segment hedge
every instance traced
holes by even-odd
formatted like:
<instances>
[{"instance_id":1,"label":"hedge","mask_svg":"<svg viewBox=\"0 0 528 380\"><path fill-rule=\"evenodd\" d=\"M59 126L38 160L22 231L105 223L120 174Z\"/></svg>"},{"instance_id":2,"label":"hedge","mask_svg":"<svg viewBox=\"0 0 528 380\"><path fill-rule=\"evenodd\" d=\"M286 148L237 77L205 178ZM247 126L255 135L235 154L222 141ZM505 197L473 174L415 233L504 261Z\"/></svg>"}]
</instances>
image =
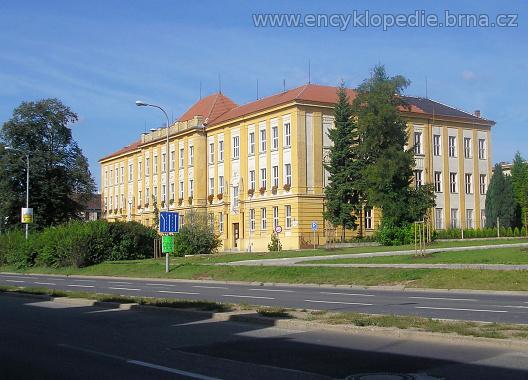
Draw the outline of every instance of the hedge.
<instances>
[{"instance_id":1,"label":"hedge","mask_svg":"<svg viewBox=\"0 0 528 380\"><path fill-rule=\"evenodd\" d=\"M99 263L108 260L125 260L142 259L152 256L153 241L157 236L156 231L135 222L122 222L110 223L101 220L86 222L73 221L59 226L45 228L42 232L31 234L29 239L25 241L24 232L17 230L0 235L0 265L13 265L17 267L43 266L56 268L69 266L83 267Z\"/></svg>"},{"instance_id":2,"label":"hedge","mask_svg":"<svg viewBox=\"0 0 528 380\"><path fill-rule=\"evenodd\" d=\"M490 238L497 237L497 228L484 228L482 229L464 229L464 238ZM516 227L513 229L510 227L500 227L500 237L526 237L526 227L522 227L522 230ZM446 230L436 230L436 237L439 239L462 239L462 233L461 229L448 229Z\"/></svg>"}]
</instances>

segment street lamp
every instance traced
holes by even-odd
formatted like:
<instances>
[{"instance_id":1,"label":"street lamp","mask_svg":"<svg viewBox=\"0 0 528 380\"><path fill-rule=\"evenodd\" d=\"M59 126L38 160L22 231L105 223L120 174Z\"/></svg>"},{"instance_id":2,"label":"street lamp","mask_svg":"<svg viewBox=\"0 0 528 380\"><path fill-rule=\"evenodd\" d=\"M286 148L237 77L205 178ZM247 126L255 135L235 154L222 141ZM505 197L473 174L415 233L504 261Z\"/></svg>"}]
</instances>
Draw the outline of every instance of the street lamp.
<instances>
[{"instance_id":1,"label":"street lamp","mask_svg":"<svg viewBox=\"0 0 528 380\"><path fill-rule=\"evenodd\" d=\"M169 212L168 192L169 194L169 167L170 163L169 152L169 135L170 123L167 112L161 107L157 105L147 103L138 99L135 103L137 107L151 107L156 108L162 111L166 118L167 123L166 126L166 151L165 155L166 160L165 165L165 196L164 200L165 204L165 210ZM169 273L169 252L166 255L166 272Z\"/></svg>"},{"instance_id":2,"label":"street lamp","mask_svg":"<svg viewBox=\"0 0 528 380\"><path fill-rule=\"evenodd\" d=\"M4 149L8 151L18 152L24 154L26 157L26 162L27 166L26 171L26 208L29 208L29 174L30 168L29 153L25 152L22 150L8 146ZM29 224L25 222L25 236L26 240L28 239L29 231Z\"/></svg>"}]
</instances>

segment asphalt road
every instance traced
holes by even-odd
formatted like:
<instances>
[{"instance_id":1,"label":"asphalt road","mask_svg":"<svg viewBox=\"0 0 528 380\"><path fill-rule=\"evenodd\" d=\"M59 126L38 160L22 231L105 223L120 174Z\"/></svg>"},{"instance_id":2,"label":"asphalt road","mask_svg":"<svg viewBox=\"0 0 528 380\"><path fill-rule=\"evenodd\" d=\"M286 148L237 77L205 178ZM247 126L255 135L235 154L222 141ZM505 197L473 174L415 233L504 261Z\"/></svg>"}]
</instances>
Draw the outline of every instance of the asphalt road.
<instances>
[{"instance_id":1,"label":"asphalt road","mask_svg":"<svg viewBox=\"0 0 528 380\"><path fill-rule=\"evenodd\" d=\"M0 378L4 380L19 379L59 380L64 379L197 379L202 380L225 379L386 379L505 379L512 380L528 378L528 353L513 349L456 342L417 341L392 337L374 337L366 335L288 330L228 321L215 321L206 316L197 316L184 313L112 309L99 306L82 306L4 295L0 295ZM349 377L366 373L392 373L383 377ZM412 377L396 376L395 374L416 374Z\"/></svg>"},{"instance_id":2,"label":"asphalt road","mask_svg":"<svg viewBox=\"0 0 528 380\"><path fill-rule=\"evenodd\" d=\"M256 305L287 307L301 309L315 309L341 311L352 311L376 314L410 315L446 319L517 323L528 324L528 295L481 294L472 292L462 293L430 291L406 291L363 289L354 289L339 287L273 286L246 285L193 281L172 281L151 279L147 280L100 278L90 278L41 275L0 274L0 285L32 287L43 287L55 289L135 296L204 300L226 303L242 303Z\"/></svg>"}]
</instances>

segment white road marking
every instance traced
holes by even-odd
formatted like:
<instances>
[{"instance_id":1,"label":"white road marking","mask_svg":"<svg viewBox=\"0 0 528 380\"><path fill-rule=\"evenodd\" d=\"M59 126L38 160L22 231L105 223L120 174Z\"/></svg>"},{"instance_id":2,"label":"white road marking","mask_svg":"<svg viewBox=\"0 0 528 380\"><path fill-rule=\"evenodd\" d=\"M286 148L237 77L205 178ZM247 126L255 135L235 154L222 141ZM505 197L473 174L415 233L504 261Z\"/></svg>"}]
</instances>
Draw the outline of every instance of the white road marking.
<instances>
[{"instance_id":1,"label":"white road marking","mask_svg":"<svg viewBox=\"0 0 528 380\"><path fill-rule=\"evenodd\" d=\"M364 303L346 302L331 301L315 300L304 300L304 302L318 303L333 304L355 305L368 306L373 306L373 304Z\"/></svg>"},{"instance_id":2,"label":"white road marking","mask_svg":"<svg viewBox=\"0 0 528 380\"><path fill-rule=\"evenodd\" d=\"M7 282L19 283L23 283L26 281L18 280L4 280Z\"/></svg>"},{"instance_id":3,"label":"white road marking","mask_svg":"<svg viewBox=\"0 0 528 380\"><path fill-rule=\"evenodd\" d=\"M139 291L142 289L135 288L131 288L115 287L109 287L109 289L116 290L120 290L135 291Z\"/></svg>"},{"instance_id":4,"label":"white road marking","mask_svg":"<svg viewBox=\"0 0 528 380\"><path fill-rule=\"evenodd\" d=\"M29 276L21 276L10 275L6 276L1 276L3 277L10 278L27 279L31 277ZM40 278L36 277L32 277L33 279L37 279L37 280Z\"/></svg>"},{"instance_id":5,"label":"white road marking","mask_svg":"<svg viewBox=\"0 0 528 380\"><path fill-rule=\"evenodd\" d=\"M506 313L509 311L503 310L497 310L477 309L457 308L436 307L415 307L418 309L422 309L443 310L462 311L481 312L502 313Z\"/></svg>"},{"instance_id":6,"label":"white road marking","mask_svg":"<svg viewBox=\"0 0 528 380\"><path fill-rule=\"evenodd\" d=\"M109 281L109 283L113 284L124 285L122 284L126 285L130 285L133 283L129 282L123 282L113 281Z\"/></svg>"},{"instance_id":7,"label":"white road marking","mask_svg":"<svg viewBox=\"0 0 528 380\"><path fill-rule=\"evenodd\" d=\"M411 296L407 298L413 299L417 299L436 300L440 300L459 301L478 301L475 299L455 298L434 297L413 296Z\"/></svg>"},{"instance_id":8,"label":"white road marking","mask_svg":"<svg viewBox=\"0 0 528 380\"><path fill-rule=\"evenodd\" d=\"M92 288L95 286L91 285L82 285L72 284L70 285L66 285L69 287L77 287L88 288Z\"/></svg>"},{"instance_id":9,"label":"white road marking","mask_svg":"<svg viewBox=\"0 0 528 380\"><path fill-rule=\"evenodd\" d=\"M202 380L221 380L221 379L204 375L199 374L197 373L180 370L168 367L158 365L146 362L134 360L127 360L126 362L128 363L159 370L192 378Z\"/></svg>"},{"instance_id":10,"label":"white road marking","mask_svg":"<svg viewBox=\"0 0 528 380\"><path fill-rule=\"evenodd\" d=\"M221 296L226 297L230 297L243 298L260 299L265 299L274 300L275 298L270 297L256 296L240 295L236 295L226 294Z\"/></svg>"},{"instance_id":11,"label":"white road marking","mask_svg":"<svg viewBox=\"0 0 528 380\"><path fill-rule=\"evenodd\" d=\"M56 285L55 283L45 282L34 282L35 284L44 285Z\"/></svg>"},{"instance_id":12,"label":"white road marking","mask_svg":"<svg viewBox=\"0 0 528 380\"><path fill-rule=\"evenodd\" d=\"M227 287L213 286L205 286L195 285L191 287L196 288L213 289L221 289L225 290L229 289Z\"/></svg>"},{"instance_id":13,"label":"white road marking","mask_svg":"<svg viewBox=\"0 0 528 380\"><path fill-rule=\"evenodd\" d=\"M267 289L253 288L255 289L250 289L248 290L255 291L273 292L282 292L289 293L293 293L296 292L292 290L288 290L272 289Z\"/></svg>"},{"instance_id":14,"label":"white road marking","mask_svg":"<svg viewBox=\"0 0 528 380\"><path fill-rule=\"evenodd\" d=\"M157 292L161 293L178 294L196 295L201 294L197 292L192 292L174 291L168 291L162 290Z\"/></svg>"},{"instance_id":15,"label":"white road marking","mask_svg":"<svg viewBox=\"0 0 528 380\"><path fill-rule=\"evenodd\" d=\"M77 279L73 279L73 281L84 282L95 282L95 280L89 280Z\"/></svg>"},{"instance_id":16,"label":"white road marking","mask_svg":"<svg viewBox=\"0 0 528 380\"><path fill-rule=\"evenodd\" d=\"M177 285L169 284L162 284L152 283L148 283L144 285L150 286L154 286L169 287L173 287Z\"/></svg>"},{"instance_id":17,"label":"white road marking","mask_svg":"<svg viewBox=\"0 0 528 380\"><path fill-rule=\"evenodd\" d=\"M366 294L349 293L337 292L319 292L322 294L335 295L339 295L356 296L373 297L376 295Z\"/></svg>"},{"instance_id":18,"label":"white road marking","mask_svg":"<svg viewBox=\"0 0 528 380\"><path fill-rule=\"evenodd\" d=\"M528 309L528 306L523 306L505 305L481 305L484 306L494 307L511 308Z\"/></svg>"}]
</instances>

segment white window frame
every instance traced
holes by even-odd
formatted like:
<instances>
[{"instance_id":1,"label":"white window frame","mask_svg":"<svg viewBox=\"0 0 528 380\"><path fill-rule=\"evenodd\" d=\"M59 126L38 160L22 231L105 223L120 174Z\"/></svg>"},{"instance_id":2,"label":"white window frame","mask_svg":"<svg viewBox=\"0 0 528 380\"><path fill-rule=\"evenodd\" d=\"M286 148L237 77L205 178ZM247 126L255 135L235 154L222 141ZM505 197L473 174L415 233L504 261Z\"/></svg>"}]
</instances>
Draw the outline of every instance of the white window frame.
<instances>
[{"instance_id":1,"label":"white window frame","mask_svg":"<svg viewBox=\"0 0 528 380\"><path fill-rule=\"evenodd\" d=\"M219 212L218 215L218 222L219 232L222 233L223 233L223 212Z\"/></svg>"},{"instance_id":2,"label":"white window frame","mask_svg":"<svg viewBox=\"0 0 528 380\"><path fill-rule=\"evenodd\" d=\"M267 189L267 172L266 168L262 168L260 169L261 175L261 188Z\"/></svg>"},{"instance_id":3,"label":"white window frame","mask_svg":"<svg viewBox=\"0 0 528 380\"><path fill-rule=\"evenodd\" d=\"M209 164L214 164L214 154L215 150L214 146L214 142L210 142L212 143L209 143Z\"/></svg>"},{"instance_id":4,"label":"white window frame","mask_svg":"<svg viewBox=\"0 0 528 380\"><path fill-rule=\"evenodd\" d=\"M279 147L279 139L278 126L274 126L271 128L272 136L272 150L277 150Z\"/></svg>"},{"instance_id":5,"label":"white window frame","mask_svg":"<svg viewBox=\"0 0 528 380\"><path fill-rule=\"evenodd\" d=\"M291 209L291 205L285 205L285 228L290 229L292 226L292 220Z\"/></svg>"},{"instance_id":6,"label":"white window frame","mask_svg":"<svg viewBox=\"0 0 528 380\"><path fill-rule=\"evenodd\" d=\"M486 139L478 139L479 157L479 159L484 160L487 158L486 155Z\"/></svg>"},{"instance_id":7,"label":"white window frame","mask_svg":"<svg viewBox=\"0 0 528 380\"><path fill-rule=\"evenodd\" d=\"M260 153L265 153L266 151L267 146L266 145L266 129L264 128L259 130L260 149Z\"/></svg>"},{"instance_id":8,"label":"white window frame","mask_svg":"<svg viewBox=\"0 0 528 380\"><path fill-rule=\"evenodd\" d=\"M189 193L189 197L194 197L194 181L193 179L189 179L189 187L188 191Z\"/></svg>"},{"instance_id":9,"label":"white window frame","mask_svg":"<svg viewBox=\"0 0 528 380\"><path fill-rule=\"evenodd\" d=\"M440 171L435 171L434 174L434 180L435 192L437 193L441 193L442 191L442 172Z\"/></svg>"},{"instance_id":10,"label":"white window frame","mask_svg":"<svg viewBox=\"0 0 528 380\"><path fill-rule=\"evenodd\" d=\"M238 208L239 202L239 187L237 186L233 186L233 205L232 205L234 210L236 210Z\"/></svg>"},{"instance_id":11,"label":"white window frame","mask_svg":"<svg viewBox=\"0 0 528 380\"><path fill-rule=\"evenodd\" d=\"M420 131L415 131L414 134L414 154L417 155L421 155L423 154L422 143L422 139L423 133Z\"/></svg>"},{"instance_id":12,"label":"white window frame","mask_svg":"<svg viewBox=\"0 0 528 380\"><path fill-rule=\"evenodd\" d=\"M364 223L365 229L372 229L373 227L373 215L372 208L365 208L364 211Z\"/></svg>"},{"instance_id":13,"label":"white window frame","mask_svg":"<svg viewBox=\"0 0 528 380\"><path fill-rule=\"evenodd\" d=\"M267 228L267 210L264 206L262 209L261 207L261 230L266 230Z\"/></svg>"},{"instance_id":14,"label":"white window frame","mask_svg":"<svg viewBox=\"0 0 528 380\"><path fill-rule=\"evenodd\" d=\"M184 168L184 148L180 148L179 151L179 168Z\"/></svg>"},{"instance_id":15,"label":"white window frame","mask_svg":"<svg viewBox=\"0 0 528 380\"><path fill-rule=\"evenodd\" d=\"M165 173L167 168L166 167L166 154L164 151L162 154L162 173Z\"/></svg>"},{"instance_id":16,"label":"white window frame","mask_svg":"<svg viewBox=\"0 0 528 380\"><path fill-rule=\"evenodd\" d=\"M423 171L418 169L419 170L414 170L414 176L415 188L418 188L422 186L423 184Z\"/></svg>"},{"instance_id":17,"label":"white window frame","mask_svg":"<svg viewBox=\"0 0 528 380\"><path fill-rule=\"evenodd\" d=\"M194 164L194 147L195 146L191 145L189 147L189 155L188 162L189 160L188 166L193 166Z\"/></svg>"},{"instance_id":18,"label":"white window frame","mask_svg":"<svg viewBox=\"0 0 528 380\"><path fill-rule=\"evenodd\" d=\"M277 206L273 206L273 228L275 229L279 224L279 207Z\"/></svg>"},{"instance_id":19,"label":"white window frame","mask_svg":"<svg viewBox=\"0 0 528 380\"><path fill-rule=\"evenodd\" d=\"M456 136L448 136L448 153L449 157L457 157L456 146Z\"/></svg>"},{"instance_id":20,"label":"white window frame","mask_svg":"<svg viewBox=\"0 0 528 380\"><path fill-rule=\"evenodd\" d=\"M158 174L158 155L156 155L158 154L154 155L153 160L153 173L154 175Z\"/></svg>"},{"instance_id":21,"label":"white window frame","mask_svg":"<svg viewBox=\"0 0 528 380\"><path fill-rule=\"evenodd\" d=\"M291 146L291 124L290 122L286 122L285 124L284 122L284 148L290 148Z\"/></svg>"},{"instance_id":22,"label":"white window frame","mask_svg":"<svg viewBox=\"0 0 528 380\"><path fill-rule=\"evenodd\" d=\"M449 176L450 182L450 193L456 194L457 192L458 194L457 183L457 173L455 172L450 172Z\"/></svg>"},{"instance_id":23,"label":"white window frame","mask_svg":"<svg viewBox=\"0 0 528 380\"><path fill-rule=\"evenodd\" d=\"M133 181L133 163L129 163L128 174L129 179L129 183Z\"/></svg>"},{"instance_id":24,"label":"white window frame","mask_svg":"<svg viewBox=\"0 0 528 380\"><path fill-rule=\"evenodd\" d=\"M443 209L441 208L435 208L435 228L438 229L443 229Z\"/></svg>"},{"instance_id":25,"label":"white window frame","mask_svg":"<svg viewBox=\"0 0 528 380\"><path fill-rule=\"evenodd\" d=\"M450 225L452 229L458 228L459 224L458 219L458 208L451 208L451 216Z\"/></svg>"},{"instance_id":26,"label":"white window frame","mask_svg":"<svg viewBox=\"0 0 528 380\"><path fill-rule=\"evenodd\" d=\"M479 177L479 188L481 196L486 194L487 186L486 181L487 177L486 174L480 174Z\"/></svg>"},{"instance_id":27,"label":"white window frame","mask_svg":"<svg viewBox=\"0 0 528 380\"><path fill-rule=\"evenodd\" d=\"M223 162L224 160L224 142L223 140L219 140L218 143L218 162Z\"/></svg>"},{"instance_id":28,"label":"white window frame","mask_svg":"<svg viewBox=\"0 0 528 380\"><path fill-rule=\"evenodd\" d=\"M474 210L472 209L466 209L466 228L470 229L473 228L474 228Z\"/></svg>"},{"instance_id":29,"label":"white window frame","mask_svg":"<svg viewBox=\"0 0 528 380\"><path fill-rule=\"evenodd\" d=\"M146 157L145 160L145 176L148 177L149 177L150 173L150 157Z\"/></svg>"},{"instance_id":30,"label":"white window frame","mask_svg":"<svg viewBox=\"0 0 528 380\"><path fill-rule=\"evenodd\" d=\"M441 135L436 134L434 135L433 136L433 152L434 156L440 156L441 154Z\"/></svg>"},{"instance_id":31,"label":"white window frame","mask_svg":"<svg viewBox=\"0 0 528 380\"><path fill-rule=\"evenodd\" d=\"M233 159L239 159L240 155L240 137L238 136L233 136Z\"/></svg>"},{"instance_id":32,"label":"white window frame","mask_svg":"<svg viewBox=\"0 0 528 380\"><path fill-rule=\"evenodd\" d=\"M251 189L255 190L256 182L256 175L255 170L250 170L249 173L249 189Z\"/></svg>"},{"instance_id":33,"label":"white window frame","mask_svg":"<svg viewBox=\"0 0 528 380\"><path fill-rule=\"evenodd\" d=\"M218 179L218 188L219 194L223 194L224 190L224 176L219 176Z\"/></svg>"},{"instance_id":34,"label":"white window frame","mask_svg":"<svg viewBox=\"0 0 528 380\"><path fill-rule=\"evenodd\" d=\"M290 186L292 185L292 178L291 163L287 163L284 165L285 175L285 183Z\"/></svg>"},{"instance_id":35,"label":"white window frame","mask_svg":"<svg viewBox=\"0 0 528 380\"><path fill-rule=\"evenodd\" d=\"M175 167L175 152L176 151L172 150L170 152L170 171L174 171Z\"/></svg>"},{"instance_id":36,"label":"white window frame","mask_svg":"<svg viewBox=\"0 0 528 380\"><path fill-rule=\"evenodd\" d=\"M214 177L210 177L209 180L209 195L214 195L214 189L215 191L214 184L215 180Z\"/></svg>"},{"instance_id":37,"label":"white window frame","mask_svg":"<svg viewBox=\"0 0 528 380\"><path fill-rule=\"evenodd\" d=\"M464 137L464 158L468 159L472 159L471 139L470 137Z\"/></svg>"},{"instance_id":38,"label":"white window frame","mask_svg":"<svg viewBox=\"0 0 528 380\"><path fill-rule=\"evenodd\" d=\"M249 210L249 227L250 231L254 231L255 229L255 209L253 208Z\"/></svg>"},{"instance_id":39,"label":"white window frame","mask_svg":"<svg viewBox=\"0 0 528 380\"><path fill-rule=\"evenodd\" d=\"M253 131L251 132L249 132L248 141L249 139L249 155L254 155L255 153L255 132Z\"/></svg>"},{"instance_id":40,"label":"white window frame","mask_svg":"<svg viewBox=\"0 0 528 380\"><path fill-rule=\"evenodd\" d=\"M465 173L465 194L472 194L473 192L472 174L470 173Z\"/></svg>"},{"instance_id":41,"label":"white window frame","mask_svg":"<svg viewBox=\"0 0 528 380\"><path fill-rule=\"evenodd\" d=\"M272 166L272 186L276 186L278 189L279 183L279 166Z\"/></svg>"},{"instance_id":42,"label":"white window frame","mask_svg":"<svg viewBox=\"0 0 528 380\"><path fill-rule=\"evenodd\" d=\"M184 183L183 181L179 181L179 199L183 199L184 197Z\"/></svg>"}]
</instances>

